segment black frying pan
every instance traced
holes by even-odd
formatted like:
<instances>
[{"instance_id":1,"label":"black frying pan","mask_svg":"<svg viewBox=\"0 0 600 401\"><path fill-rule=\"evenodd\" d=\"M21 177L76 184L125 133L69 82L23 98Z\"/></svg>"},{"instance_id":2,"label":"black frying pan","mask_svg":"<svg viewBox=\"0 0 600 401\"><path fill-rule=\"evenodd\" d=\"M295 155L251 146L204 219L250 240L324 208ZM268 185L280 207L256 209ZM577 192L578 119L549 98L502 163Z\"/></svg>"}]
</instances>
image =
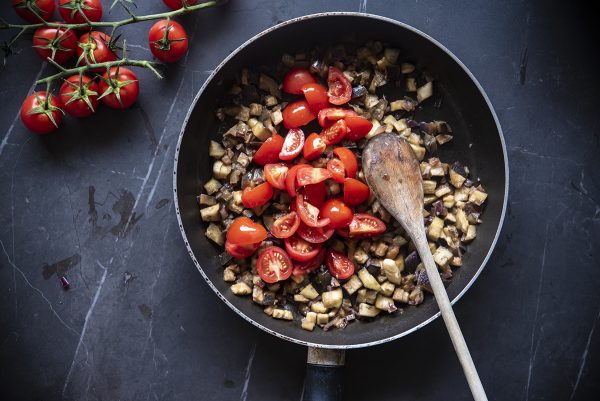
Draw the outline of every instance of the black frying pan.
<instances>
[{"instance_id":1,"label":"black frying pan","mask_svg":"<svg viewBox=\"0 0 600 401\"><path fill-rule=\"evenodd\" d=\"M308 50L315 46L348 42L359 43L369 40L380 40L401 50L401 57L424 66L437 77L443 100L440 108L426 107L417 116L419 120L441 119L449 122L455 134L454 141L444 146L441 156L444 161L463 160L471 169L473 177L480 177L489 195L483 224L478 227L478 235L463 258L463 267L456 270L452 281L447 289L450 299L456 302L475 281L488 259L497 240L505 213L508 188L508 164L503 136L495 113L484 91L470 72L452 53L432 38L405 24L379 16L354 13L324 13L297 18L272 27L250 39L231 54L216 68L197 95L187 115L180 135L175 158L174 191L176 210L183 238L194 263L209 285L228 306L243 318L263 330L281 338L310 347L304 399L339 399L341 388L340 369L330 368L343 362L343 352L316 352L320 349L340 350L370 346L397 339L424 326L440 315L436 303L430 298L421 306L405 308L405 313L382 316L372 322L354 322L343 330L307 332L301 329L299 324L273 319L247 298L234 296L222 278L223 267L215 259L222 251L205 237L196 199L205 181L211 177L211 162L207 151L209 140L217 140L218 122L214 115L217 104L243 67L256 67L278 63L282 54Z\"/></svg>"}]
</instances>

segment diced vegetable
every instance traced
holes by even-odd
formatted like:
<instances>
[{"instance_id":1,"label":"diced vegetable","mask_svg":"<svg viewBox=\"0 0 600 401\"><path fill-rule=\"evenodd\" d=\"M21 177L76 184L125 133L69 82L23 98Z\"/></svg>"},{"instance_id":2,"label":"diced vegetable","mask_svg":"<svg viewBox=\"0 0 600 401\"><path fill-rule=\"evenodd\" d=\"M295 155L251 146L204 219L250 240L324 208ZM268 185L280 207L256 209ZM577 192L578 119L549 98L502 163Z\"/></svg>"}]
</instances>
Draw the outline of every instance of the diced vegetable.
<instances>
[{"instance_id":1,"label":"diced vegetable","mask_svg":"<svg viewBox=\"0 0 600 401\"><path fill-rule=\"evenodd\" d=\"M222 185L220 182L213 178L212 177L209 181L204 184L204 187L208 195L212 195L220 189Z\"/></svg>"},{"instance_id":2,"label":"diced vegetable","mask_svg":"<svg viewBox=\"0 0 600 401\"><path fill-rule=\"evenodd\" d=\"M272 313L272 317L276 319L289 320L293 320L293 315L291 311L283 309L279 309L275 308Z\"/></svg>"},{"instance_id":3,"label":"diced vegetable","mask_svg":"<svg viewBox=\"0 0 600 401\"><path fill-rule=\"evenodd\" d=\"M427 82L426 84L422 86L417 89L417 101L420 103L427 99L433 95L433 83L431 82Z\"/></svg>"},{"instance_id":4,"label":"diced vegetable","mask_svg":"<svg viewBox=\"0 0 600 401\"><path fill-rule=\"evenodd\" d=\"M219 204L215 204L215 205L204 208L200 210L201 217L203 221L220 221L221 219L219 211L220 210L220 206Z\"/></svg>"},{"instance_id":5,"label":"diced vegetable","mask_svg":"<svg viewBox=\"0 0 600 401\"><path fill-rule=\"evenodd\" d=\"M380 312L381 311L374 306L364 303L360 303L358 309L358 315L364 317L373 317L377 316Z\"/></svg>"},{"instance_id":6,"label":"diced vegetable","mask_svg":"<svg viewBox=\"0 0 600 401\"><path fill-rule=\"evenodd\" d=\"M209 156L219 159L225 155L225 150L221 144L215 141L211 140L209 146Z\"/></svg>"},{"instance_id":7,"label":"diced vegetable","mask_svg":"<svg viewBox=\"0 0 600 401\"><path fill-rule=\"evenodd\" d=\"M358 271L358 276L361 281L366 288L371 290L380 291L381 289L380 285L379 284L375 278L370 274L366 268L362 268L362 269Z\"/></svg>"},{"instance_id":8,"label":"diced vegetable","mask_svg":"<svg viewBox=\"0 0 600 401\"><path fill-rule=\"evenodd\" d=\"M338 308L342 305L343 295L341 287L331 291L327 291L322 293L322 299L323 305L327 308Z\"/></svg>"},{"instance_id":9,"label":"diced vegetable","mask_svg":"<svg viewBox=\"0 0 600 401\"><path fill-rule=\"evenodd\" d=\"M313 300L319 296L318 292L316 290L313 286L312 284L309 284L303 288L300 292L300 294L310 300Z\"/></svg>"},{"instance_id":10,"label":"diced vegetable","mask_svg":"<svg viewBox=\"0 0 600 401\"><path fill-rule=\"evenodd\" d=\"M243 296L248 295L252 293L252 289L249 285L244 282L237 282L239 283L234 284L230 287L232 291L235 295Z\"/></svg>"},{"instance_id":11,"label":"diced vegetable","mask_svg":"<svg viewBox=\"0 0 600 401\"><path fill-rule=\"evenodd\" d=\"M217 244L221 246L224 245L225 241L225 237L222 231L216 224L212 223L210 223L206 230L206 231L205 235L210 239Z\"/></svg>"}]
</instances>

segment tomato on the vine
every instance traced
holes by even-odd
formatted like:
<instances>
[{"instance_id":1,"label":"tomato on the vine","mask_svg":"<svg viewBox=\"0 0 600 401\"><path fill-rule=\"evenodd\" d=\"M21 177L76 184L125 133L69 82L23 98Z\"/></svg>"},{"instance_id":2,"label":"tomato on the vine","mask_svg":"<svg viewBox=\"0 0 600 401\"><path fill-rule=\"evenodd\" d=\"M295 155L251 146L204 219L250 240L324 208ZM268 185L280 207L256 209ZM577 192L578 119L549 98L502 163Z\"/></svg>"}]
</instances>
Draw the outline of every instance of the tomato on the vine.
<instances>
[{"instance_id":1,"label":"tomato on the vine","mask_svg":"<svg viewBox=\"0 0 600 401\"><path fill-rule=\"evenodd\" d=\"M277 238L287 238L293 235L297 230L300 224L300 219L298 215L295 211L291 211L291 212L275 220L271 226L270 230L273 236Z\"/></svg>"},{"instance_id":2,"label":"tomato on the vine","mask_svg":"<svg viewBox=\"0 0 600 401\"><path fill-rule=\"evenodd\" d=\"M376 217L366 213L356 213L353 217L352 221L349 227L349 236L372 236L376 235L381 234L386 231L386 226L384 222Z\"/></svg>"},{"instance_id":3,"label":"tomato on the vine","mask_svg":"<svg viewBox=\"0 0 600 401\"><path fill-rule=\"evenodd\" d=\"M266 181L272 185L275 188L283 190L286 189L285 179L288 171L289 170L287 165L283 163L278 163L274 164L266 164L264 167L264 174Z\"/></svg>"},{"instance_id":4,"label":"tomato on the vine","mask_svg":"<svg viewBox=\"0 0 600 401\"><path fill-rule=\"evenodd\" d=\"M326 264L331 275L337 279L343 280L349 278L354 273L355 267L353 262L347 257L343 254L332 249L327 250Z\"/></svg>"},{"instance_id":5,"label":"tomato on the vine","mask_svg":"<svg viewBox=\"0 0 600 401\"><path fill-rule=\"evenodd\" d=\"M282 160L291 160L298 156L302 152L305 140L303 131L298 128L290 129L284 140L282 148L279 154L279 158Z\"/></svg>"},{"instance_id":6,"label":"tomato on the vine","mask_svg":"<svg viewBox=\"0 0 600 401\"><path fill-rule=\"evenodd\" d=\"M316 133L312 133L305 139L303 154L304 158L308 161L314 160L320 157L323 153L327 145L325 143L320 136Z\"/></svg>"},{"instance_id":7,"label":"tomato on the vine","mask_svg":"<svg viewBox=\"0 0 600 401\"><path fill-rule=\"evenodd\" d=\"M331 145L336 144L342 141L345 136L347 131L347 127L345 121L342 119L337 121L329 127L325 128L321 134L321 137L327 145Z\"/></svg>"},{"instance_id":8,"label":"tomato on the vine","mask_svg":"<svg viewBox=\"0 0 600 401\"><path fill-rule=\"evenodd\" d=\"M87 22L88 20L92 22L97 22L102 19L103 9L101 0L59 0L59 12L64 21L70 24L82 24Z\"/></svg>"},{"instance_id":9,"label":"tomato on the vine","mask_svg":"<svg viewBox=\"0 0 600 401\"><path fill-rule=\"evenodd\" d=\"M181 8L184 6L184 2L189 6L195 5L196 4L198 0L163 0L163 1L167 6L173 10L176 10Z\"/></svg>"},{"instance_id":10,"label":"tomato on the vine","mask_svg":"<svg viewBox=\"0 0 600 401\"><path fill-rule=\"evenodd\" d=\"M338 68L331 66L328 72L328 88L329 102L335 105L341 105L346 103L351 100L352 92L352 87L349 81L345 76Z\"/></svg>"},{"instance_id":11,"label":"tomato on the vine","mask_svg":"<svg viewBox=\"0 0 600 401\"><path fill-rule=\"evenodd\" d=\"M164 62L170 63L175 62L182 58L186 53L188 49L188 36L183 26L176 21L164 19L157 22L150 29L148 38L149 42L149 46L152 53L156 58Z\"/></svg>"},{"instance_id":12,"label":"tomato on the vine","mask_svg":"<svg viewBox=\"0 0 600 401\"><path fill-rule=\"evenodd\" d=\"M72 75L65 80L60 89L59 94L64 111L76 117L81 118L89 116L95 112L98 106L98 86L95 81L85 75Z\"/></svg>"},{"instance_id":13,"label":"tomato on the vine","mask_svg":"<svg viewBox=\"0 0 600 401\"><path fill-rule=\"evenodd\" d=\"M306 84L302 86L301 90L305 97L310 107L314 112L318 112L323 109L329 107L329 103L328 99L327 90L320 84L315 82L311 82Z\"/></svg>"},{"instance_id":14,"label":"tomato on the vine","mask_svg":"<svg viewBox=\"0 0 600 401\"><path fill-rule=\"evenodd\" d=\"M370 195L370 190L368 186L360 181L353 178L346 178L344 182L343 197L345 203L352 206L355 206L367 201Z\"/></svg>"},{"instance_id":15,"label":"tomato on the vine","mask_svg":"<svg viewBox=\"0 0 600 401\"><path fill-rule=\"evenodd\" d=\"M243 216L235 219L229 226L227 232L226 239L233 244L240 245L259 243L267 238L267 231L262 225L253 221L247 217Z\"/></svg>"},{"instance_id":16,"label":"tomato on the vine","mask_svg":"<svg viewBox=\"0 0 600 401\"><path fill-rule=\"evenodd\" d=\"M358 170L358 162L354 152L348 148L342 147L338 147L333 150L334 154L339 157L344 167L347 177L354 178Z\"/></svg>"},{"instance_id":17,"label":"tomato on the vine","mask_svg":"<svg viewBox=\"0 0 600 401\"><path fill-rule=\"evenodd\" d=\"M253 188L247 187L243 190L242 195L242 204L247 208L253 208L258 207L263 205L271 199L273 195L273 191L272 186L267 182L263 182L265 183L260 184Z\"/></svg>"},{"instance_id":18,"label":"tomato on the vine","mask_svg":"<svg viewBox=\"0 0 600 401\"><path fill-rule=\"evenodd\" d=\"M288 254L292 259L296 261L305 262L310 260L314 258L319 252L322 247L318 244L314 244L306 241L299 237L295 235L284 239L285 248Z\"/></svg>"},{"instance_id":19,"label":"tomato on the vine","mask_svg":"<svg viewBox=\"0 0 600 401\"><path fill-rule=\"evenodd\" d=\"M339 183L343 183L345 179L345 171L343 163L338 159L331 159L327 164L327 169L331 174L331 178L335 181Z\"/></svg>"},{"instance_id":20,"label":"tomato on the vine","mask_svg":"<svg viewBox=\"0 0 600 401\"><path fill-rule=\"evenodd\" d=\"M113 52L114 47L111 41L111 37L103 32L97 31L92 31L82 35L78 40L77 57L78 55L77 65L85 65L108 62L117 60L117 55ZM102 69L97 69L93 71L99 72Z\"/></svg>"},{"instance_id":21,"label":"tomato on the vine","mask_svg":"<svg viewBox=\"0 0 600 401\"><path fill-rule=\"evenodd\" d=\"M137 99L139 94L139 83L135 74L129 69L122 67L112 67L110 70L110 79L107 71L102 75L99 88L101 94L99 98L110 108L119 109L123 109L131 107Z\"/></svg>"},{"instance_id":22,"label":"tomato on the vine","mask_svg":"<svg viewBox=\"0 0 600 401\"><path fill-rule=\"evenodd\" d=\"M298 67L294 67L289 70L286 74L283 80L282 88L284 92L291 94L301 94L303 93L302 89L305 84L317 82L312 75L306 68Z\"/></svg>"},{"instance_id":23,"label":"tomato on the vine","mask_svg":"<svg viewBox=\"0 0 600 401\"><path fill-rule=\"evenodd\" d=\"M352 209L345 204L341 199L337 198L332 198L327 201L321 206L320 211L320 216L326 219L330 219L329 227L334 228L339 228L346 227L351 224L353 218L353 214Z\"/></svg>"},{"instance_id":24,"label":"tomato on the vine","mask_svg":"<svg viewBox=\"0 0 600 401\"><path fill-rule=\"evenodd\" d=\"M315 113L311 110L308 104L305 100L301 100L288 104L282 112L283 120L284 127L288 129L293 128L297 128L305 125L317 117Z\"/></svg>"},{"instance_id":25,"label":"tomato on the vine","mask_svg":"<svg viewBox=\"0 0 600 401\"><path fill-rule=\"evenodd\" d=\"M61 122L62 118L62 112L59 98L51 95L47 97L46 92L40 91L32 94L27 97L22 105L20 113L21 119L24 125L30 130L38 134L47 134L57 129Z\"/></svg>"},{"instance_id":26,"label":"tomato on the vine","mask_svg":"<svg viewBox=\"0 0 600 401\"><path fill-rule=\"evenodd\" d=\"M43 60L50 58L59 64L63 64L76 55L77 45L77 37L72 30L67 30L66 28L40 27L34 33L32 43L34 49L37 55Z\"/></svg>"},{"instance_id":27,"label":"tomato on the vine","mask_svg":"<svg viewBox=\"0 0 600 401\"><path fill-rule=\"evenodd\" d=\"M286 252L281 248L274 246L270 246L263 250L259 255L256 265L257 271L261 279L267 283L271 284L283 280L285 280L290 277L293 269L293 264Z\"/></svg>"},{"instance_id":28,"label":"tomato on the vine","mask_svg":"<svg viewBox=\"0 0 600 401\"><path fill-rule=\"evenodd\" d=\"M31 23L40 23L40 16L43 20L47 21L51 19L55 10L55 0L12 0L12 4L15 11L20 17ZM34 12L29 9L28 6L32 8Z\"/></svg>"},{"instance_id":29,"label":"tomato on the vine","mask_svg":"<svg viewBox=\"0 0 600 401\"><path fill-rule=\"evenodd\" d=\"M330 222L330 218L325 218L319 219L319 209L305 200L302 194L298 194L295 201L297 213L298 213L302 221L305 224L311 227L322 227L327 226Z\"/></svg>"},{"instance_id":30,"label":"tomato on the vine","mask_svg":"<svg viewBox=\"0 0 600 401\"><path fill-rule=\"evenodd\" d=\"M240 259L249 257L261 246L261 242L254 243L248 244L234 244L227 240L225 244L225 249L233 258Z\"/></svg>"},{"instance_id":31,"label":"tomato on the vine","mask_svg":"<svg viewBox=\"0 0 600 401\"><path fill-rule=\"evenodd\" d=\"M271 163L275 163L279 161L279 154L282 148L284 143L284 139L277 134L274 134L266 140L259 148L253 156L252 161L259 165L263 165Z\"/></svg>"},{"instance_id":32,"label":"tomato on the vine","mask_svg":"<svg viewBox=\"0 0 600 401\"><path fill-rule=\"evenodd\" d=\"M346 135L346 139L354 141L357 141L363 138L369 133L373 126L373 124L366 118L354 115L356 116L346 116L344 119L348 128L348 131Z\"/></svg>"}]
</instances>

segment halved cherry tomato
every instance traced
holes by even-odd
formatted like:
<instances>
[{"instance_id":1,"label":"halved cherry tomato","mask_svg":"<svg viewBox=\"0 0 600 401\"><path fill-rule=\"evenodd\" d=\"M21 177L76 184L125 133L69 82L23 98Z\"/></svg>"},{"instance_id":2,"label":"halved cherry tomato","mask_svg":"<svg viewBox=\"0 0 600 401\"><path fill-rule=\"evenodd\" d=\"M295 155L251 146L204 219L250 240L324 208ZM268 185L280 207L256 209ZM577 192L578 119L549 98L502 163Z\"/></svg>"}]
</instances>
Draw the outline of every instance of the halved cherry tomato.
<instances>
[{"instance_id":1,"label":"halved cherry tomato","mask_svg":"<svg viewBox=\"0 0 600 401\"><path fill-rule=\"evenodd\" d=\"M295 128L306 125L311 121L317 117L317 116L310 108L308 104L305 100L301 100L288 104L285 108L282 113L283 117L283 121L284 127L288 129Z\"/></svg>"},{"instance_id":2,"label":"halved cherry tomato","mask_svg":"<svg viewBox=\"0 0 600 401\"><path fill-rule=\"evenodd\" d=\"M295 235L284 239L284 241L286 250L291 259L298 261L303 262L313 259L317 255L321 248L321 246L317 244L310 243Z\"/></svg>"},{"instance_id":3,"label":"halved cherry tomato","mask_svg":"<svg viewBox=\"0 0 600 401\"><path fill-rule=\"evenodd\" d=\"M339 120L331 126L326 128L322 131L321 136L323 140L327 145L331 145L336 144L342 141L347 131L347 127L344 120Z\"/></svg>"},{"instance_id":4,"label":"halved cherry tomato","mask_svg":"<svg viewBox=\"0 0 600 401\"><path fill-rule=\"evenodd\" d=\"M307 167L312 167L308 164L299 164L293 166L289 169L285 179L286 187L288 194L292 197L296 197L296 180L297 172L300 168Z\"/></svg>"},{"instance_id":5,"label":"halved cherry tomato","mask_svg":"<svg viewBox=\"0 0 600 401\"><path fill-rule=\"evenodd\" d=\"M318 83L314 82L303 85L301 89L310 107L314 112L318 112L322 109L327 108L329 105L328 97L326 88Z\"/></svg>"},{"instance_id":6,"label":"halved cherry tomato","mask_svg":"<svg viewBox=\"0 0 600 401\"><path fill-rule=\"evenodd\" d=\"M339 69L330 65L328 73L328 94L330 103L337 105L341 105L346 103L351 100L352 91L352 87L349 81Z\"/></svg>"},{"instance_id":7,"label":"halved cherry tomato","mask_svg":"<svg viewBox=\"0 0 600 401\"><path fill-rule=\"evenodd\" d=\"M331 159L327 164L327 169L331 174L332 179L337 182L340 183L344 183L345 177L345 169L343 163L338 159Z\"/></svg>"},{"instance_id":8,"label":"halved cherry tomato","mask_svg":"<svg viewBox=\"0 0 600 401\"><path fill-rule=\"evenodd\" d=\"M264 167L264 175L267 182L271 184L275 188L283 190L286 189L285 180L287 173L289 169L287 165L283 163L278 163L274 164L266 164Z\"/></svg>"},{"instance_id":9,"label":"halved cherry tomato","mask_svg":"<svg viewBox=\"0 0 600 401\"><path fill-rule=\"evenodd\" d=\"M328 249L327 253L326 264L329 271L331 275L337 279L343 280L349 278L354 273L355 267L353 262L343 254L332 249Z\"/></svg>"},{"instance_id":10,"label":"halved cherry tomato","mask_svg":"<svg viewBox=\"0 0 600 401\"><path fill-rule=\"evenodd\" d=\"M230 225L228 229L226 238L231 244L241 245L259 243L267 237L267 231L262 225L257 223L246 217L237 217Z\"/></svg>"},{"instance_id":11,"label":"halved cherry tomato","mask_svg":"<svg viewBox=\"0 0 600 401\"><path fill-rule=\"evenodd\" d=\"M308 167L304 167L297 170L296 181L298 186L303 186L312 184L316 184L331 178L331 174L328 170L321 168Z\"/></svg>"},{"instance_id":12,"label":"halved cherry tomato","mask_svg":"<svg viewBox=\"0 0 600 401\"><path fill-rule=\"evenodd\" d=\"M301 223L297 231L297 235L303 239L308 242L315 243L322 243L328 240L334 233L334 229L327 227L320 228L316 227L310 227Z\"/></svg>"},{"instance_id":13,"label":"halved cherry tomato","mask_svg":"<svg viewBox=\"0 0 600 401\"><path fill-rule=\"evenodd\" d=\"M314 258L304 262L294 262L294 267L292 275L297 276L305 275L315 270L322 265L325 258L326 253L325 248L321 248L319 252Z\"/></svg>"},{"instance_id":14,"label":"halved cherry tomato","mask_svg":"<svg viewBox=\"0 0 600 401\"><path fill-rule=\"evenodd\" d=\"M304 133L301 129L297 128L293 128L295 129L290 129L284 140L284 143L282 149L279 154L279 158L282 160L291 160L298 156L302 152L305 140Z\"/></svg>"},{"instance_id":15,"label":"halved cherry tomato","mask_svg":"<svg viewBox=\"0 0 600 401\"><path fill-rule=\"evenodd\" d=\"M339 157L344 166L347 177L354 178L358 170L358 163L355 155L353 151L347 148L342 147L338 147L333 150L334 154Z\"/></svg>"},{"instance_id":16,"label":"halved cherry tomato","mask_svg":"<svg viewBox=\"0 0 600 401\"><path fill-rule=\"evenodd\" d=\"M327 226L330 222L330 218L325 218L319 219L319 209L313 205L305 201L302 194L298 194L296 198L296 208L299 215L302 221L307 225L311 227L322 227Z\"/></svg>"},{"instance_id":17,"label":"halved cherry tomato","mask_svg":"<svg viewBox=\"0 0 600 401\"><path fill-rule=\"evenodd\" d=\"M345 228L339 228L335 229L335 233L340 236L344 238L350 238L349 229L348 227L343 227Z\"/></svg>"},{"instance_id":18,"label":"halved cherry tomato","mask_svg":"<svg viewBox=\"0 0 600 401\"><path fill-rule=\"evenodd\" d=\"M316 207L320 207L324 202L327 196L327 188L325 182L319 182L321 183L306 185L298 191L303 194L305 200Z\"/></svg>"},{"instance_id":19,"label":"halved cherry tomato","mask_svg":"<svg viewBox=\"0 0 600 401\"><path fill-rule=\"evenodd\" d=\"M348 132L346 135L346 139L354 141L357 141L363 138L369 133L372 128L373 124L366 118L354 115L356 116L346 116L344 119L348 128Z\"/></svg>"},{"instance_id":20,"label":"halved cherry tomato","mask_svg":"<svg viewBox=\"0 0 600 401\"><path fill-rule=\"evenodd\" d=\"M368 186L360 181L353 178L346 178L344 181L344 188L343 190L344 194L343 198L345 203L349 205L354 206L358 205L368 200L370 194L370 190Z\"/></svg>"},{"instance_id":21,"label":"halved cherry tomato","mask_svg":"<svg viewBox=\"0 0 600 401\"><path fill-rule=\"evenodd\" d=\"M357 116L356 112L350 109L336 108L326 108L318 111L318 119L320 127L327 127L333 124L334 122L347 117Z\"/></svg>"},{"instance_id":22,"label":"halved cherry tomato","mask_svg":"<svg viewBox=\"0 0 600 401\"><path fill-rule=\"evenodd\" d=\"M322 155L327 145L325 143L320 136L316 133L311 133L306 139L304 145L304 149L303 153L304 157L307 161L311 161L316 159Z\"/></svg>"},{"instance_id":23,"label":"halved cherry tomato","mask_svg":"<svg viewBox=\"0 0 600 401\"><path fill-rule=\"evenodd\" d=\"M283 80L282 88L284 92L292 94L302 94L302 87L307 84L316 82L315 78L312 75L306 68L296 67L289 70L286 74Z\"/></svg>"},{"instance_id":24,"label":"halved cherry tomato","mask_svg":"<svg viewBox=\"0 0 600 401\"><path fill-rule=\"evenodd\" d=\"M270 246L265 249L259 254L256 266L257 267L257 271L261 279L267 283L274 283L283 280L285 280L290 277L293 269L293 264L286 252L281 248L274 246Z\"/></svg>"},{"instance_id":25,"label":"halved cherry tomato","mask_svg":"<svg viewBox=\"0 0 600 401\"><path fill-rule=\"evenodd\" d=\"M377 235L382 233L386 231L386 226L384 222L376 217L369 214L363 213L358 213L354 215L349 227L349 232L350 236L372 236Z\"/></svg>"},{"instance_id":26,"label":"halved cherry tomato","mask_svg":"<svg viewBox=\"0 0 600 401\"><path fill-rule=\"evenodd\" d=\"M243 190L242 195L242 203L245 208L254 208L263 205L270 200L273 195L273 191L272 186L267 182L263 182L265 183L260 184L253 188L247 187Z\"/></svg>"},{"instance_id":27,"label":"halved cherry tomato","mask_svg":"<svg viewBox=\"0 0 600 401\"><path fill-rule=\"evenodd\" d=\"M291 211L291 212L275 220L271 226L270 230L273 236L277 238L287 238L293 235L297 230L300 224L300 219L298 215L295 211Z\"/></svg>"},{"instance_id":28,"label":"halved cherry tomato","mask_svg":"<svg viewBox=\"0 0 600 401\"><path fill-rule=\"evenodd\" d=\"M274 134L269 138L262 144L254 155L252 159L256 164L263 165L270 163L275 163L279 161L279 153L280 153L284 143L284 138L277 134Z\"/></svg>"},{"instance_id":29,"label":"halved cherry tomato","mask_svg":"<svg viewBox=\"0 0 600 401\"><path fill-rule=\"evenodd\" d=\"M250 257L260 246L262 242L256 242L258 243L239 245L241 244L234 244L229 241L226 241L225 246L225 250L234 258L240 259Z\"/></svg>"},{"instance_id":30,"label":"halved cherry tomato","mask_svg":"<svg viewBox=\"0 0 600 401\"><path fill-rule=\"evenodd\" d=\"M353 218L353 213L351 208L346 205L340 198L334 198L328 200L320 209L320 215L325 219L329 219L330 221L329 226L332 228L336 228L347 227L351 222Z\"/></svg>"}]
</instances>

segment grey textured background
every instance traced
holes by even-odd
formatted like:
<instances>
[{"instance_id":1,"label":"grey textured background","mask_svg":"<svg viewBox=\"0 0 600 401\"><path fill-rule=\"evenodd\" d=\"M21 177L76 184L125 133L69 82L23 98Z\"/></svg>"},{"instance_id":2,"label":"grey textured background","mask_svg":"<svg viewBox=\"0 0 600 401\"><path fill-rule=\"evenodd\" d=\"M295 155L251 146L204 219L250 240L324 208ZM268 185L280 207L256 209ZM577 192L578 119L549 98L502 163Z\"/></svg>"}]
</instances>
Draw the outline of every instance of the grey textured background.
<instances>
[{"instance_id":1,"label":"grey textured background","mask_svg":"<svg viewBox=\"0 0 600 401\"><path fill-rule=\"evenodd\" d=\"M41 64L24 39L19 54L0 69L0 323L0 398L8 400L299 400L302 389L305 349L261 333L226 308L203 281L188 256L179 233L173 208L171 180L174 145L191 100L210 72L222 58L254 34L281 21L304 14L334 10L364 11L391 17L410 24L440 40L472 70L492 100L506 135L511 171L511 189L507 219L496 250L480 278L455 309L491 400L589 400L600 394L599 266L600 197L597 54L592 11L581 5L539 1L279 1L230 1L229 5L180 18L193 38L188 58L168 68L166 80L158 81L146 71L139 71L143 91L136 107L119 113L105 108L87 120L67 119L59 132L43 138L27 133L18 117L19 106L37 77L49 74L53 68ZM468 400L469 391L440 319L416 333L393 343L347 353L347 400ZM124 28L133 55L147 56L146 23ZM161 0L139 1L139 14L164 10ZM68 291L61 290L55 272L65 271L73 287ZM17 20L6 0L0 6L2 18ZM108 18L122 18L122 11L114 11Z\"/></svg>"}]
</instances>

